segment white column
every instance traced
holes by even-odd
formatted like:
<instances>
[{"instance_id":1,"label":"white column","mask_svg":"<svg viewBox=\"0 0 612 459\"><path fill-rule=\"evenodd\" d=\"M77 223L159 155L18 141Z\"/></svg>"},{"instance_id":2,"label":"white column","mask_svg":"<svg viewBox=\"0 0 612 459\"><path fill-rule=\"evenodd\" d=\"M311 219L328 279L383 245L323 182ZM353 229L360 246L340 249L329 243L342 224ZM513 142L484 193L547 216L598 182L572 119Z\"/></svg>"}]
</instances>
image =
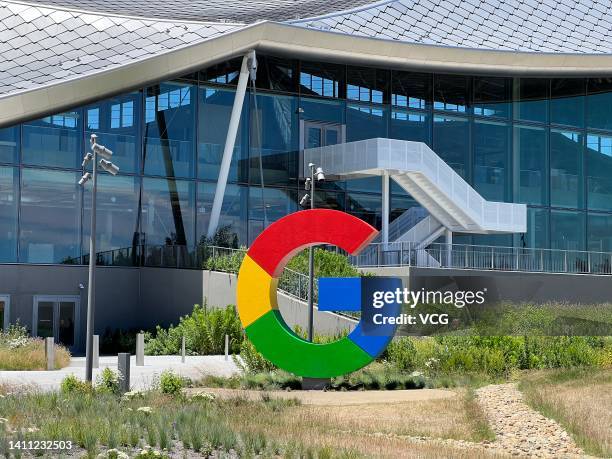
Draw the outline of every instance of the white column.
<instances>
[{"instance_id":1,"label":"white column","mask_svg":"<svg viewBox=\"0 0 612 459\"><path fill-rule=\"evenodd\" d=\"M390 178L388 174L384 173L382 177L382 222L381 237L382 241L385 246L389 243L389 225L390 203Z\"/></svg>"},{"instance_id":2,"label":"white column","mask_svg":"<svg viewBox=\"0 0 612 459\"><path fill-rule=\"evenodd\" d=\"M446 262L448 268L452 267L452 252L453 236L453 232L450 230L446 229L445 233L446 245L446 255L447 259Z\"/></svg>"},{"instance_id":3,"label":"white column","mask_svg":"<svg viewBox=\"0 0 612 459\"><path fill-rule=\"evenodd\" d=\"M239 79L229 124L226 139L221 165L214 198L211 213L207 235L209 238L214 236L218 226L223 200L228 178L237 133L239 125L247 86L249 79L249 59L255 59L255 52L253 50L243 57Z\"/></svg>"}]
</instances>

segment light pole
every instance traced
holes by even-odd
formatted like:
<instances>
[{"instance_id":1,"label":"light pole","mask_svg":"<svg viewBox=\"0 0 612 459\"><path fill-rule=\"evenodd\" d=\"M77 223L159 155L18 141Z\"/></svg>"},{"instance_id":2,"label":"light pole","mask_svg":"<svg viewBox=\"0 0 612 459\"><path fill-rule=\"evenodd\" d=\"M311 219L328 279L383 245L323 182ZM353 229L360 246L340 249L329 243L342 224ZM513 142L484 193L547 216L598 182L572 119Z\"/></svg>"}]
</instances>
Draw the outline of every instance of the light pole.
<instances>
[{"instance_id":1,"label":"light pole","mask_svg":"<svg viewBox=\"0 0 612 459\"><path fill-rule=\"evenodd\" d=\"M86 380L92 382L93 362L93 344L94 324L95 302L95 282L96 252L96 206L97 184L97 173L98 165L104 170L114 176L120 169L109 160L112 156L112 151L97 143L97 135L92 134L90 139L92 151L87 153L84 157L82 164L84 173L78 183L80 186L84 186L92 178L92 202L91 213L89 255L88 284L87 320L86 343ZM92 173L85 172L85 168L90 161L93 161ZM98 163L98 156L102 157Z\"/></svg>"},{"instance_id":2,"label":"light pole","mask_svg":"<svg viewBox=\"0 0 612 459\"><path fill-rule=\"evenodd\" d=\"M318 181L324 181L325 179L324 173L321 167L316 167L315 163L309 163L308 167L310 168L310 177L305 180L305 190L310 191L310 195L306 193L300 202L301 207L307 207L309 202L311 210L315 208L315 183ZM309 290L308 297L308 341L312 342L314 333L313 329L314 315L314 248L312 245L309 249L309 282L308 286Z\"/></svg>"}]
</instances>

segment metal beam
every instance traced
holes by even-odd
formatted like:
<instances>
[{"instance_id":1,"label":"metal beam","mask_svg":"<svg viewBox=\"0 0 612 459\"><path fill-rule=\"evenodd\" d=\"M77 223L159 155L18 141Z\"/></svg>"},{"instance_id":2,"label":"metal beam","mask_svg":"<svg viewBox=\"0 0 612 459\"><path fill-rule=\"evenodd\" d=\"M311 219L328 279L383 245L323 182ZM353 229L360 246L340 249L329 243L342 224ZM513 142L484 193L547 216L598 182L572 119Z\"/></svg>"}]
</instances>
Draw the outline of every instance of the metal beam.
<instances>
[{"instance_id":1,"label":"metal beam","mask_svg":"<svg viewBox=\"0 0 612 459\"><path fill-rule=\"evenodd\" d=\"M243 57L241 69L233 106L227 133L225 145L218 178L207 234L207 238L212 238L216 232L219 222L222 205L228 178L238 129L243 108L244 100L252 66L249 65L249 61L254 64L256 62L255 51L251 51Z\"/></svg>"}]
</instances>

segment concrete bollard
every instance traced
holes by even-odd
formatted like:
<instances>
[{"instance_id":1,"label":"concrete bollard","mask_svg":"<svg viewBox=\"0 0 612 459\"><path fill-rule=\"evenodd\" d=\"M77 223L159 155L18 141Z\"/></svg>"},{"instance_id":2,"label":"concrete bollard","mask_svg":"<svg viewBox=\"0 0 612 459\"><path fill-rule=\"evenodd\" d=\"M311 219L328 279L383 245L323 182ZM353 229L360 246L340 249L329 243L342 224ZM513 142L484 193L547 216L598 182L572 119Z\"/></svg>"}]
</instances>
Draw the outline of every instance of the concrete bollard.
<instances>
[{"instance_id":1,"label":"concrete bollard","mask_svg":"<svg viewBox=\"0 0 612 459\"><path fill-rule=\"evenodd\" d=\"M119 389L121 394L129 392L130 388L130 363L131 353L118 353L118 363L119 385Z\"/></svg>"},{"instance_id":2,"label":"concrete bollard","mask_svg":"<svg viewBox=\"0 0 612 459\"><path fill-rule=\"evenodd\" d=\"M225 360L227 361L229 358L229 335L226 334L225 337Z\"/></svg>"},{"instance_id":3,"label":"concrete bollard","mask_svg":"<svg viewBox=\"0 0 612 459\"><path fill-rule=\"evenodd\" d=\"M45 351L46 365L47 371L51 371L55 370L55 346L53 337L49 337L45 339Z\"/></svg>"},{"instance_id":4,"label":"concrete bollard","mask_svg":"<svg viewBox=\"0 0 612 459\"><path fill-rule=\"evenodd\" d=\"M93 363L92 368L99 368L99 335L94 335L93 338Z\"/></svg>"},{"instance_id":5,"label":"concrete bollard","mask_svg":"<svg viewBox=\"0 0 612 459\"><path fill-rule=\"evenodd\" d=\"M144 335L143 333L139 333L136 337L136 366L144 366Z\"/></svg>"},{"instance_id":6,"label":"concrete bollard","mask_svg":"<svg viewBox=\"0 0 612 459\"><path fill-rule=\"evenodd\" d=\"M186 349L185 338L183 335L181 345L181 359L182 363L185 363L186 359Z\"/></svg>"}]
</instances>

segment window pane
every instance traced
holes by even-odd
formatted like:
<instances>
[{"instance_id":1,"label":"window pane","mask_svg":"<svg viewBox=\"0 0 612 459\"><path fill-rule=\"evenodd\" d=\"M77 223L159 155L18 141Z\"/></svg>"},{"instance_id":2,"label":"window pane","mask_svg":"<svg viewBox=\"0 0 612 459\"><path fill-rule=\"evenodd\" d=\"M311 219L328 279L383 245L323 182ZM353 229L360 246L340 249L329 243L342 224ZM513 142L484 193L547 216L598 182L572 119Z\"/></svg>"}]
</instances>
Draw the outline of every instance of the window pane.
<instances>
[{"instance_id":1,"label":"window pane","mask_svg":"<svg viewBox=\"0 0 612 459\"><path fill-rule=\"evenodd\" d=\"M474 77L474 114L482 116L492 116L508 118L510 114L511 88L511 79L494 77Z\"/></svg>"},{"instance_id":2,"label":"window pane","mask_svg":"<svg viewBox=\"0 0 612 459\"><path fill-rule=\"evenodd\" d=\"M229 227L229 231L233 236L235 246L247 246L247 235L248 187L229 184L224 195L218 228ZM215 190L215 183L198 183L197 225L198 242L205 242L208 229Z\"/></svg>"},{"instance_id":3,"label":"window pane","mask_svg":"<svg viewBox=\"0 0 612 459\"><path fill-rule=\"evenodd\" d=\"M237 85L243 58L239 57L229 61L225 61L209 68L201 72L200 81L206 81L215 83Z\"/></svg>"},{"instance_id":4,"label":"window pane","mask_svg":"<svg viewBox=\"0 0 612 459\"><path fill-rule=\"evenodd\" d=\"M256 84L257 88L280 91L293 92L297 92L296 78L297 70L297 61L277 57L257 55L258 64Z\"/></svg>"},{"instance_id":5,"label":"window pane","mask_svg":"<svg viewBox=\"0 0 612 459\"><path fill-rule=\"evenodd\" d=\"M363 140L381 137L384 138L388 137L388 109L385 107L355 104L347 104L347 142ZM381 192L381 181L379 177L371 177L369 178L347 180L347 188L354 191Z\"/></svg>"},{"instance_id":6,"label":"window pane","mask_svg":"<svg viewBox=\"0 0 612 459\"><path fill-rule=\"evenodd\" d=\"M11 167L0 167L0 262L17 262L17 203L18 191L19 169Z\"/></svg>"},{"instance_id":7,"label":"window pane","mask_svg":"<svg viewBox=\"0 0 612 459\"><path fill-rule=\"evenodd\" d=\"M388 102L389 72L384 70L369 68L348 67L347 72L347 99L352 100L370 103L384 103Z\"/></svg>"},{"instance_id":8,"label":"window pane","mask_svg":"<svg viewBox=\"0 0 612 459\"><path fill-rule=\"evenodd\" d=\"M39 120L27 122L23 126L22 162L28 164L54 167L73 168L80 167L83 155L82 142L83 130L80 111L72 111L46 117Z\"/></svg>"},{"instance_id":9,"label":"window pane","mask_svg":"<svg viewBox=\"0 0 612 459\"><path fill-rule=\"evenodd\" d=\"M465 118L451 117L434 115L433 132L433 150L439 156L460 175L468 181L468 170L470 146L469 139L469 121Z\"/></svg>"},{"instance_id":10,"label":"window pane","mask_svg":"<svg viewBox=\"0 0 612 459\"><path fill-rule=\"evenodd\" d=\"M510 131L509 125L498 123L475 121L474 126L474 160L475 166L474 187L486 200L504 201L509 197L508 188Z\"/></svg>"},{"instance_id":11,"label":"window pane","mask_svg":"<svg viewBox=\"0 0 612 459\"><path fill-rule=\"evenodd\" d=\"M309 98L302 97L300 100L300 107L303 111L300 116L304 120L308 120L321 121L339 124L345 124L345 102L343 101Z\"/></svg>"},{"instance_id":12,"label":"window pane","mask_svg":"<svg viewBox=\"0 0 612 459\"><path fill-rule=\"evenodd\" d=\"M142 205L142 220L141 224L144 240L147 245L176 245L193 247L195 242L194 235L195 183L170 179L143 178Z\"/></svg>"},{"instance_id":13,"label":"window pane","mask_svg":"<svg viewBox=\"0 0 612 459\"><path fill-rule=\"evenodd\" d=\"M4 323L4 317L6 305L4 301L0 301L0 332L4 331L6 325L7 326L9 325Z\"/></svg>"},{"instance_id":14,"label":"window pane","mask_svg":"<svg viewBox=\"0 0 612 459\"><path fill-rule=\"evenodd\" d=\"M63 345L69 347L74 345L75 310L75 302L60 302L59 305L58 342Z\"/></svg>"},{"instance_id":15,"label":"window pane","mask_svg":"<svg viewBox=\"0 0 612 459\"><path fill-rule=\"evenodd\" d=\"M584 230L584 213L577 212L553 210L551 213L551 248L562 250L584 250L584 241L585 237Z\"/></svg>"},{"instance_id":16,"label":"window pane","mask_svg":"<svg viewBox=\"0 0 612 459\"><path fill-rule=\"evenodd\" d=\"M465 113L468 109L469 77L457 75L436 75L434 77L434 110L444 110Z\"/></svg>"},{"instance_id":17,"label":"window pane","mask_svg":"<svg viewBox=\"0 0 612 459\"><path fill-rule=\"evenodd\" d=\"M198 128L199 132L198 147L198 177L203 179L214 180L218 179L232 109L234 101L235 91L208 87L198 89L200 98ZM246 181L247 167L247 156L248 134L247 123L241 121L237 135L228 178L229 182ZM245 120L248 112L248 97L244 104L241 120Z\"/></svg>"},{"instance_id":18,"label":"window pane","mask_svg":"<svg viewBox=\"0 0 612 459\"><path fill-rule=\"evenodd\" d=\"M515 180L515 195L518 202L522 203L547 205L547 169L546 165L547 149L547 131L543 128L524 126L516 126L514 130L514 155L516 167L514 178Z\"/></svg>"},{"instance_id":19,"label":"window pane","mask_svg":"<svg viewBox=\"0 0 612 459\"><path fill-rule=\"evenodd\" d=\"M18 155L19 145L20 129L19 125L14 127L0 129L0 162L5 163L11 163L15 164L18 163Z\"/></svg>"},{"instance_id":20,"label":"window pane","mask_svg":"<svg viewBox=\"0 0 612 459\"><path fill-rule=\"evenodd\" d=\"M550 161L551 165L550 169L551 177L551 205L576 208L583 208L582 176L583 136L577 132L554 130L553 128L550 135Z\"/></svg>"},{"instance_id":21,"label":"window pane","mask_svg":"<svg viewBox=\"0 0 612 459\"><path fill-rule=\"evenodd\" d=\"M42 301L37 303L38 311L37 336L44 338L49 337L53 337L54 333L53 329L54 327L53 321L54 317L54 303L52 302Z\"/></svg>"},{"instance_id":22,"label":"window pane","mask_svg":"<svg viewBox=\"0 0 612 459\"><path fill-rule=\"evenodd\" d=\"M548 248L549 222L549 209L529 208L527 210L527 234L515 234L515 246L521 248Z\"/></svg>"},{"instance_id":23,"label":"window pane","mask_svg":"<svg viewBox=\"0 0 612 459\"><path fill-rule=\"evenodd\" d=\"M612 130L612 78L592 78L588 79L587 98L587 126L591 128Z\"/></svg>"},{"instance_id":24,"label":"window pane","mask_svg":"<svg viewBox=\"0 0 612 459\"><path fill-rule=\"evenodd\" d=\"M113 151L112 162L117 165L122 173L139 173L140 138L141 98L141 93L132 93L127 95L105 100L100 103L90 106L85 109L86 120L85 137L88 143L91 133L98 134L98 142Z\"/></svg>"},{"instance_id":25,"label":"window pane","mask_svg":"<svg viewBox=\"0 0 612 459\"><path fill-rule=\"evenodd\" d=\"M588 218L588 250L593 251L608 252L612 252L612 233L609 228L612 228L612 215L606 214L589 213Z\"/></svg>"},{"instance_id":26,"label":"window pane","mask_svg":"<svg viewBox=\"0 0 612 459\"><path fill-rule=\"evenodd\" d=\"M393 109L391 116L391 120L390 137L396 139L415 141L430 144L430 115L420 112L415 112Z\"/></svg>"},{"instance_id":27,"label":"window pane","mask_svg":"<svg viewBox=\"0 0 612 459\"><path fill-rule=\"evenodd\" d=\"M399 107L410 108L425 109L431 105L432 91L432 75L428 74L407 72L392 71L392 91L391 101L392 105Z\"/></svg>"},{"instance_id":28,"label":"window pane","mask_svg":"<svg viewBox=\"0 0 612 459\"><path fill-rule=\"evenodd\" d=\"M561 124L579 127L584 126L585 81L585 79L577 78L570 78L566 79L551 79L551 123L556 124Z\"/></svg>"},{"instance_id":29,"label":"window pane","mask_svg":"<svg viewBox=\"0 0 612 459\"><path fill-rule=\"evenodd\" d=\"M548 92L549 80L540 78L521 78L514 81L514 98L517 102L515 104L515 119L544 122L548 122Z\"/></svg>"},{"instance_id":30,"label":"window pane","mask_svg":"<svg viewBox=\"0 0 612 459\"><path fill-rule=\"evenodd\" d=\"M279 219L297 210L297 191L294 189L278 189L270 188L250 187L249 194L249 246L253 241L262 232L264 228Z\"/></svg>"},{"instance_id":31,"label":"window pane","mask_svg":"<svg viewBox=\"0 0 612 459\"><path fill-rule=\"evenodd\" d=\"M612 137L592 134L587 134L587 168L588 176L587 180L588 192L588 208L596 210L612 210Z\"/></svg>"},{"instance_id":32,"label":"window pane","mask_svg":"<svg viewBox=\"0 0 612 459\"><path fill-rule=\"evenodd\" d=\"M382 207L382 201L380 195L363 194L355 193L348 193L347 211L353 215L365 221L378 229L381 229Z\"/></svg>"},{"instance_id":33,"label":"window pane","mask_svg":"<svg viewBox=\"0 0 612 459\"><path fill-rule=\"evenodd\" d=\"M302 62L300 76L300 95L315 95L327 97L339 98L343 96L346 69L345 66L326 63L318 63Z\"/></svg>"},{"instance_id":34,"label":"window pane","mask_svg":"<svg viewBox=\"0 0 612 459\"><path fill-rule=\"evenodd\" d=\"M144 151L145 165L144 170L145 174L172 177L194 177L194 169L195 93L195 87L187 84L169 82L147 88L145 92L145 146Z\"/></svg>"},{"instance_id":35,"label":"window pane","mask_svg":"<svg viewBox=\"0 0 612 459\"><path fill-rule=\"evenodd\" d=\"M97 221L96 228L97 232L96 253L128 248L138 243L138 207L140 191L140 178L125 176L111 176L107 174L99 174L96 206L97 204ZM91 187L87 185L84 190L83 235L83 254L89 254L89 239L91 232L90 226L91 210Z\"/></svg>"},{"instance_id":36,"label":"window pane","mask_svg":"<svg viewBox=\"0 0 612 459\"><path fill-rule=\"evenodd\" d=\"M297 111L297 97L273 95L257 95L257 113L254 106L250 112L251 120L250 151L250 183L260 184L262 173L265 185L295 185L298 177L299 121Z\"/></svg>"},{"instance_id":37,"label":"window pane","mask_svg":"<svg viewBox=\"0 0 612 459\"><path fill-rule=\"evenodd\" d=\"M75 258L79 256L80 238L80 189L77 183L81 175L70 172L31 169L22 169L21 210L20 250L19 258L21 262L32 263L73 263Z\"/></svg>"}]
</instances>

